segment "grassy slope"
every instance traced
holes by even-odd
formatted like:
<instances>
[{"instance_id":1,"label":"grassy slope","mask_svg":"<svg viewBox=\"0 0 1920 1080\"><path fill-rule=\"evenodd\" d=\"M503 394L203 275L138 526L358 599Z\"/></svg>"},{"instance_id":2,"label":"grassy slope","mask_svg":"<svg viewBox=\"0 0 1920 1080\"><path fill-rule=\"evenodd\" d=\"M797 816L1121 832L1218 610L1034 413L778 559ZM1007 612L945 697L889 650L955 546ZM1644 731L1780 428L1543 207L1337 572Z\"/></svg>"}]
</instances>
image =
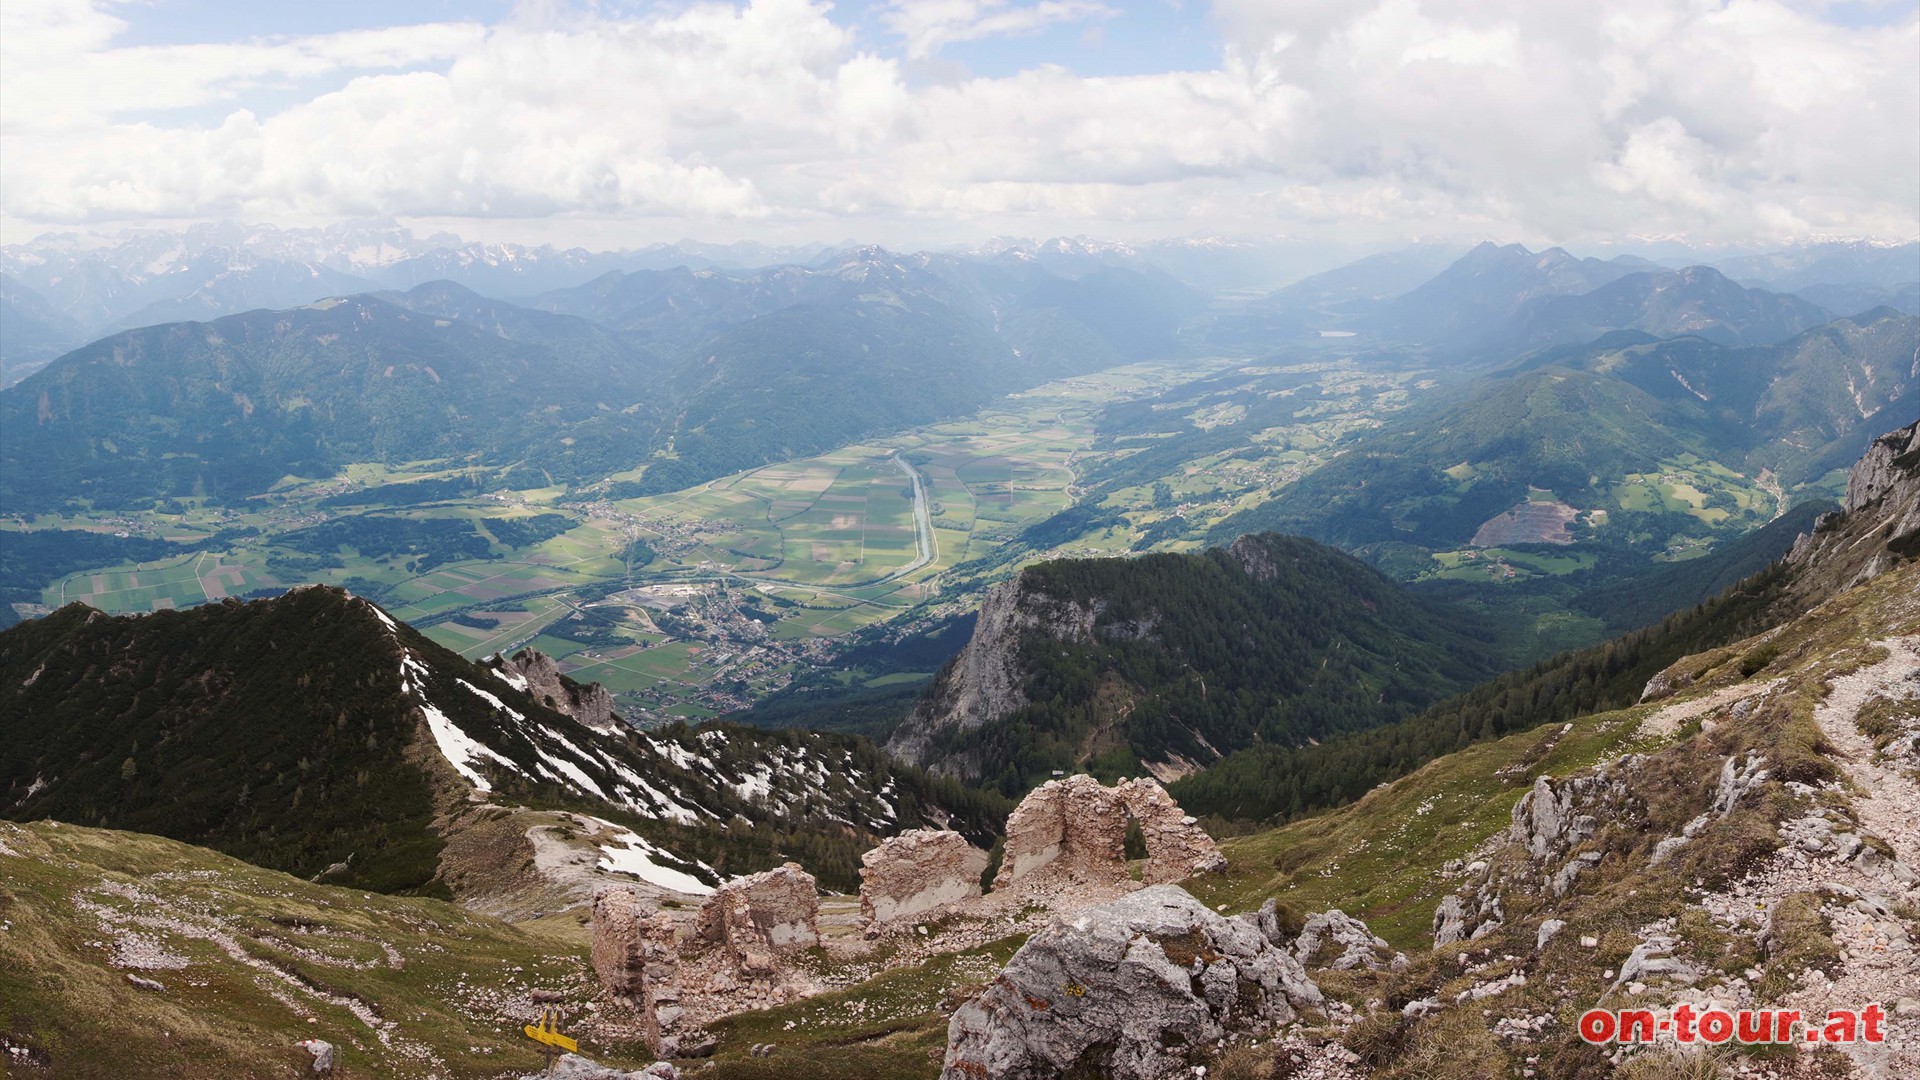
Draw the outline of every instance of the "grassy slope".
<instances>
[{"instance_id":1,"label":"grassy slope","mask_svg":"<svg viewBox=\"0 0 1920 1080\"><path fill-rule=\"evenodd\" d=\"M1238 911L1272 896L1302 912L1337 907L1366 920L1412 959L1404 973L1317 973L1324 990L1359 1007L1377 1001L1386 1007L1342 1036L1375 1076L1426 1080L1519 1074L1522 1055L1537 1054L1545 1077L1582 1078L1616 1075L1603 1056L1571 1035L1578 1012L1600 999L1650 921L1674 919L1683 950L1716 978L1735 978L1750 967L1765 969L1753 988L1760 1003L1778 1001L1803 966L1820 966L1840 955L1824 923L1816 916L1782 922L1773 945L1724 931L1690 905L1695 885L1718 890L1779 847L1778 821L1807 813L1810 801L1779 786L1784 779L1816 784L1839 776L1812 715L1832 678L1880 658L1876 639L1920 631L1909 597L1920 583L1920 569L1910 564L1765 636L1695 655L1674 666L1695 679L1689 688L1662 701L1527 732L1448 756L1342 810L1228 843L1229 871L1188 886L1204 901ZM1605 859L1560 901L1525 893L1506 895L1506 926L1481 940L1431 951L1431 918L1437 902L1463 880L1444 869L1448 860L1512 857L1481 845L1507 827L1511 808L1539 774L1562 777L1629 752L1649 754L1638 782L1646 819L1609 823L1594 843ZM1706 803L1724 754L1766 753L1774 780L1696 838L1665 866L1650 867L1646 855ZM1743 683L1784 682L1752 715L1703 734L1698 718L1663 736L1639 736L1640 721L1659 708ZM1451 1003L1461 991L1524 968L1528 981L1469 1008L1451 1008L1419 1021L1400 1016L1400 1006L1424 996ZM1488 1017L1549 1015L1554 1021L1542 1042L1513 1044L1492 1037ZM1568 933L1536 951L1534 931L1545 916L1559 917L1598 943L1589 949ZM1755 1046L1727 1053L1765 1055L1775 1051ZM1817 796L1811 805L1834 805L1836 793Z\"/></svg>"},{"instance_id":2,"label":"grassy slope","mask_svg":"<svg viewBox=\"0 0 1920 1080\"><path fill-rule=\"evenodd\" d=\"M1437 876L1445 861L1464 857L1509 823L1511 809L1539 774L1560 777L1622 754L1672 745L1673 739L1639 739L1639 721L1665 706L1750 678L1757 683L1785 674L1794 682L1798 696L1780 742L1770 748L1775 761L1785 764L1812 741L1811 712L1821 693L1822 664L1840 663L1869 638L1902 631L1882 617L1880 604L1920 585L1920 568L1910 565L1823 606L1816 614L1789 624L1770 640L1787 658L1742 678L1726 660L1753 652L1752 639L1688 658L1680 666L1714 668L1720 676L1656 703L1586 716L1564 725L1547 725L1445 756L1337 811L1222 843L1231 863L1226 874L1189 883L1193 892L1209 903L1252 909L1270 895L1305 912L1336 907L1367 920L1377 933L1409 952L1430 945L1433 907L1455 884ZM1794 659L1806 642L1808 657Z\"/></svg>"},{"instance_id":3,"label":"grassy slope","mask_svg":"<svg viewBox=\"0 0 1920 1080\"><path fill-rule=\"evenodd\" d=\"M569 1031L583 1018L592 983L583 933L577 923L514 927L434 900L387 897L317 885L163 838L41 822L0 827L0 996L0 1037L58 1076L76 1078L285 1076L303 1068L308 1055L293 1044L311 1036L337 1045L339 1078L425 1076L438 1061L437 1076L479 1078L537 1066L540 1060L519 1028L538 1012L527 993L536 988L560 993ZM138 972L166 984L163 992L137 989L113 966L102 921L85 903L142 918L167 918L226 938L225 943L158 929L127 925L191 962L186 968ZM355 998L392 1026L386 1044L342 1003ZM587 1045L602 1059L643 1062L637 1048ZM379 946L391 945L399 966Z\"/></svg>"}]
</instances>

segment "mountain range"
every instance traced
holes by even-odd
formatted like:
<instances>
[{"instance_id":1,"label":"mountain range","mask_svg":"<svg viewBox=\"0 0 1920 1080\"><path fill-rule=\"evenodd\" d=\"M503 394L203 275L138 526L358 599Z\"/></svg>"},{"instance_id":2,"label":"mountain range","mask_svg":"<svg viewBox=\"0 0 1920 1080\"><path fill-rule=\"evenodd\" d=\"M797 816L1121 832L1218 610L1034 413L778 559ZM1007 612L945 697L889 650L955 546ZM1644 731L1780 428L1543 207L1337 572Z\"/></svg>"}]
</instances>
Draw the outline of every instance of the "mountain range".
<instances>
[{"instance_id":1,"label":"mountain range","mask_svg":"<svg viewBox=\"0 0 1920 1080\"><path fill-rule=\"evenodd\" d=\"M956 415L1015 389L1167 350L1190 303L1179 290L1129 271L1108 269L1076 280L864 248L821 270L787 267L743 277L682 270L612 274L579 289L549 294L530 308L489 300L451 283L432 283L401 294L360 294L301 307L127 331L74 351L0 395L0 452L8 493L23 506L43 506L78 497L106 507L195 491L227 499L257 493L288 475L324 477L348 462L450 458L488 467L527 469L534 486L587 480L650 464L638 491L668 491L772 460L830 449L877 432Z\"/></svg>"},{"instance_id":2,"label":"mountain range","mask_svg":"<svg viewBox=\"0 0 1920 1080\"><path fill-rule=\"evenodd\" d=\"M99 238L62 234L0 248L0 288L10 295L0 330L0 384L16 380L51 358L111 331L183 319L212 319L257 308L289 308L333 296L450 281L492 298L518 301L577 290L609 276L682 270L737 276L772 267L828 268L856 246L660 243L621 252L466 241L446 233L421 237L391 222L362 222L312 229L280 229L223 223ZM1582 260L1555 248L1536 254L1516 245L1483 244L1461 258L1466 245L1434 240L1387 253L1290 241L1203 237L1126 243L1079 237L1041 241L1002 238L941 257L1072 280L1102 271L1131 271L1210 296L1238 296L1214 321L1236 346L1262 334L1358 328L1430 344L1481 349L1489 318L1504 323L1530 298L1589 293L1620 275L1708 264L1742 286L1792 294L1836 314L1852 314L1886 304L1914 314L1920 281L1920 246L1825 242L1730 258L1668 245L1648 245L1658 264L1637 256ZM1658 311L1605 319L1607 329L1634 325L1660 334ZM1708 319L1752 341L1779 322L1743 329L1736 318ZM546 303L580 315L595 303L589 296L555 297ZM646 294L644 284L600 282L598 290ZM1328 270L1326 262L1343 255L1359 260Z\"/></svg>"},{"instance_id":3,"label":"mountain range","mask_svg":"<svg viewBox=\"0 0 1920 1080\"><path fill-rule=\"evenodd\" d=\"M1730 467L1723 480L1773 475L1780 484L1809 482L1857 457L1874 432L1912 410L1917 387L1911 360L1920 343L1920 318L1884 309L1817 327L1775 345L1728 346L1695 336L1661 339L1630 331L1611 334L1592 344L1547 350L1500 372L1463 383L1355 437L1338 457L1277 496L1214 527L1220 539L1266 529L1295 532L1351 548L1404 544L1431 551L1469 545L1497 517L1530 504L1554 508L1572 532L1538 532L1544 542L1651 543L1656 551L1673 529L1688 529L1713 507L1650 499L1631 489L1693 469L1705 487L1711 468L1680 465L1682 458ZM1674 514L1663 526L1639 515Z\"/></svg>"}]
</instances>

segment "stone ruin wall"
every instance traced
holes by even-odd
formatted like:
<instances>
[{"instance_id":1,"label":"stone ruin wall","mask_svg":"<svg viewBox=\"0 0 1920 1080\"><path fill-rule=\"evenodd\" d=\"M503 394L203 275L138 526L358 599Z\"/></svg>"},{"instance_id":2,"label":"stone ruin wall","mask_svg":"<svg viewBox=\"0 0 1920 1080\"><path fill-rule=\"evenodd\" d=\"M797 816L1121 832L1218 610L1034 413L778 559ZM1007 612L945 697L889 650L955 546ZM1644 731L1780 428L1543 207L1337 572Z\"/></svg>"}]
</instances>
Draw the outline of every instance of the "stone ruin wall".
<instances>
[{"instance_id":1,"label":"stone ruin wall","mask_svg":"<svg viewBox=\"0 0 1920 1080\"><path fill-rule=\"evenodd\" d=\"M997 892L1024 880L1043 879L1107 883L1127 882L1125 843L1129 819L1139 823L1149 857L1143 877L1144 885L1170 883L1224 868L1225 860L1214 842L1192 817L1186 815L1155 779L1126 780L1109 789L1090 776L1081 775L1047 783L1028 795L1008 819L1003 862L993 885Z\"/></svg>"},{"instance_id":2,"label":"stone ruin wall","mask_svg":"<svg viewBox=\"0 0 1920 1080\"><path fill-rule=\"evenodd\" d=\"M942 913L982 917L1009 904L1036 904L1055 912L1074 910L1147 886L1170 883L1224 868L1226 861L1211 838L1151 779L1130 780L1109 789L1087 775L1043 784L1024 799L1008 819L1003 863L988 896L981 896L980 881L990 858L955 831L920 829L889 838L862 856L861 908L868 937ZM818 928L819 896L815 879L795 863L721 885L692 915L664 910L629 888L605 889L593 905L592 962L609 999L631 1011L633 1030L663 1056L693 1049L700 1028L726 1015L778 1005L817 993L819 988L791 962L795 954L824 944ZM1130 878L1124 849L1130 820L1139 824L1149 852L1142 882Z\"/></svg>"},{"instance_id":3,"label":"stone ruin wall","mask_svg":"<svg viewBox=\"0 0 1920 1080\"><path fill-rule=\"evenodd\" d=\"M726 883L709 896L692 918L661 910L629 888L604 889L593 906L592 961L608 998L631 1011L635 1031L657 1053L668 1057L689 1049L683 1040L711 1021L740 1012L774 1006L816 993L819 988L785 961L794 954L818 945L818 892L815 879L794 863Z\"/></svg>"},{"instance_id":4,"label":"stone ruin wall","mask_svg":"<svg viewBox=\"0 0 1920 1080\"><path fill-rule=\"evenodd\" d=\"M981 879L990 860L987 853L969 844L961 834L948 830L919 829L893 836L862 855L861 904L863 919L870 928L881 928L939 912L981 895Z\"/></svg>"}]
</instances>

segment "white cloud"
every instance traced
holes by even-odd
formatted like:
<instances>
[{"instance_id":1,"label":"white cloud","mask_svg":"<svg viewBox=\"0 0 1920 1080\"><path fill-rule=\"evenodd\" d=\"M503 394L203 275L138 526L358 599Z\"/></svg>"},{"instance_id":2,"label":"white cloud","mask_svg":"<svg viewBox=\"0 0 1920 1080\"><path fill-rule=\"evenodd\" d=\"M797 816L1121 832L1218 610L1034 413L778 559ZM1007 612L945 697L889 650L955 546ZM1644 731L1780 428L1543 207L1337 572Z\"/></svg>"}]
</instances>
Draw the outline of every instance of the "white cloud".
<instances>
[{"instance_id":1,"label":"white cloud","mask_svg":"<svg viewBox=\"0 0 1920 1080\"><path fill-rule=\"evenodd\" d=\"M1809 233L1908 235L1920 230L1920 90L1912 76L1920 19L1846 28L1776 0L1617 0L1604 5L1568 0L1220 0L1213 12L1225 46L1214 70L1088 79L1056 66L923 86L901 66L946 44L1022 32L1108 11L1078 0L1021 5L980 0L909 0L884 13L905 46L887 56L821 2L705 3L635 16L569 9L486 27L444 24L268 41L116 49L123 25L110 9L73 0L9 0L0 23L0 212L11 231L39 224L230 216L264 220L368 215L610 222L659 235L812 231L818 237L1019 231L1477 232L1558 240L1636 232L1689 233L1704 239L1774 239Z\"/></svg>"},{"instance_id":2,"label":"white cloud","mask_svg":"<svg viewBox=\"0 0 1920 1080\"><path fill-rule=\"evenodd\" d=\"M909 58L918 59L934 55L947 44L1035 33L1057 24L1110 18L1118 14L1112 7L1094 0L1050 0L1024 5L1013 5L1004 0L893 0L882 19L889 29L904 39Z\"/></svg>"}]
</instances>

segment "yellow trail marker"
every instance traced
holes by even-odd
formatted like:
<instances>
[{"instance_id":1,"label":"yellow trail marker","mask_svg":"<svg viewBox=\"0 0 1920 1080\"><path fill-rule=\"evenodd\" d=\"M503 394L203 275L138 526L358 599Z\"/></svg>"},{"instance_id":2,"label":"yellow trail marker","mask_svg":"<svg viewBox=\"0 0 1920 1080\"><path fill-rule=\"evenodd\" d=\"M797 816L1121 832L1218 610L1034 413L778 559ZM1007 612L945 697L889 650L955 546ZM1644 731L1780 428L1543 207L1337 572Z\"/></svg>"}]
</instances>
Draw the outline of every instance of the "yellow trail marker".
<instances>
[{"instance_id":1,"label":"yellow trail marker","mask_svg":"<svg viewBox=\"0 0 1920 1080\"><path fill-rule=\"evenodd\" d=\"M569 1052L578 1052L578 1041L559 1032L559 1014L557 1009L548 1009L543 1011L539 1025L528 1025L524 1027L525 1034L530 1038L545 1045L559 1048Z\"/></svg>"}]
</instances>

